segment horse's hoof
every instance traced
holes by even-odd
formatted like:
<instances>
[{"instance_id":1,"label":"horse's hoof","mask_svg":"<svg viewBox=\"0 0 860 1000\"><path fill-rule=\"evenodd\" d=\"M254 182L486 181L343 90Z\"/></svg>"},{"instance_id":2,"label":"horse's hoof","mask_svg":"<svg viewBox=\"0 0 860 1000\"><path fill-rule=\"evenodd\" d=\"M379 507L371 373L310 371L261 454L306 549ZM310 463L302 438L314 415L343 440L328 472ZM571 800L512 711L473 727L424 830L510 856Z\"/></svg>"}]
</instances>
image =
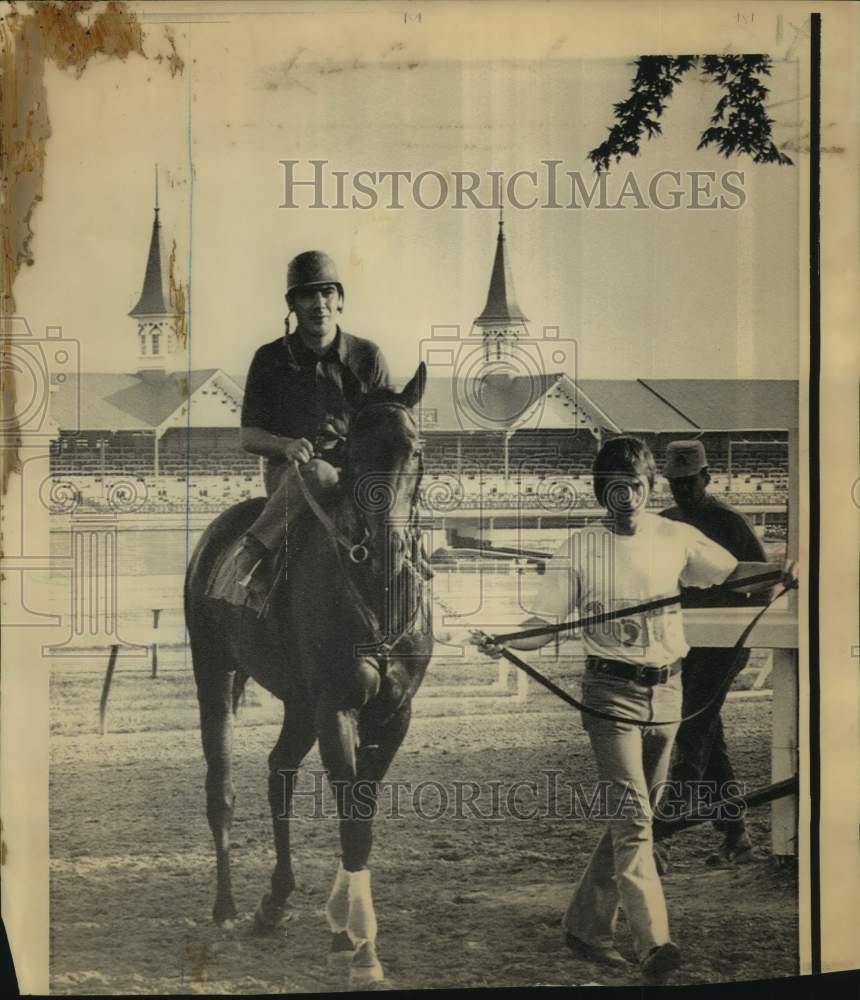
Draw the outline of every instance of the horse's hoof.
<instances>
[{"instance_id":1,"label":"horse's hoof","mask_svg":"<svg viewBox=\"0 0 860 1000\"><path fill-rule=\"evenodd\" d=\"M237 912L235 907L232 903L225 906L216 905L213 911L213 921L218 927L227 930L234 928L237 916Z\"/></svg>"},{"instance_id":2,"label":"horse's hoof","mask_svg":"<svg viewBox=\"0 0 860 1000\"><path fill-rule=\"evenodd\" d=\"M377 956L375 944L366 940L355 951L350 964L350 986L354 988L362 988L383 982L385 977L383 968Z\"/></svg>"},{"instance_id":3,"label":"horse's hoof","mask_svg":"<svg viewBox=\"0 0 860 1000\"><path fill-rule=\"evenodd\" d=\"M349 968L355 955L355 949L346 931L332 934L331 944L327 959L327 966L331 969L343 970Z\"/></svg>"},{"instance_id":4,"label":"horse's hoof","mask_svg":"<svg viewBox=\"0 0 860 1000\"><path fill-rule=\"evenodd\" d=\"M253 927L253 934L260 936L265 936L277 933L292 917L292 913L287 912L286 907L273 904L268 894L263 897L254 914Z\"/></svg>"}]
</instances>

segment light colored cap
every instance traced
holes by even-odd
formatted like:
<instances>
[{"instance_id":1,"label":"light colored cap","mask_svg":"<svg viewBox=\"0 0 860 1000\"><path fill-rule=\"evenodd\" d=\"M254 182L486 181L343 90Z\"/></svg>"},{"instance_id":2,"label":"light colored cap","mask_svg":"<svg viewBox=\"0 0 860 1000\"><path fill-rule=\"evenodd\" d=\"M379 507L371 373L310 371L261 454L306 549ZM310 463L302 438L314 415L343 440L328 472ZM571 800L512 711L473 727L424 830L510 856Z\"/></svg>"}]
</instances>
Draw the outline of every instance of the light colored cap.
<instances>
[{"instance_id":1,"label":"light colored cap","mask_svg":"<svg viewBox=\"0 0 860 1000\"><path fill-rule=\"evenodd\" d=\"M663 474L666 478L682 478L695 475L708 465L705 450L701 441L697 440L688 441L677 441L669 443L666 450L666 462L664 467Z\"/></svg>"}]
</instances>

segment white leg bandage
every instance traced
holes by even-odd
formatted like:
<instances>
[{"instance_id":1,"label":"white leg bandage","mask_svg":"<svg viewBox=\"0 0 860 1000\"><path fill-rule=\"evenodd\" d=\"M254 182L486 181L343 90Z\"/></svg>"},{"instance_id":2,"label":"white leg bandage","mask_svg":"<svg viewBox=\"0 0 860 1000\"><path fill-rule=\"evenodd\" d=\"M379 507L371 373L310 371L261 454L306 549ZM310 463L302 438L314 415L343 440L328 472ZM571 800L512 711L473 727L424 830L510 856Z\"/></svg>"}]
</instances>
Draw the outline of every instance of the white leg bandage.
<instances>
[{"instance_id":1,"label":"white leg bandage","mask_svg":"<svg viewBox=\"0 0 860 1000\"><path fill-rule=\"evenodd\" d=\"M370 881L370 872L367 868L349 875L349 912L346 929L352 942L357 946L366 941L374 942L377 934L377 923L372 899Z\"/></svg>"},{"instance_id":2,"label":"white leg bandage","mask_svg":"<svg viewBox=\"0 0 860 1000\"><path fill-rule=\"evenodd\" d=\"M326 907L326 915L329 927L332 933L340 933L346 930L350 909L349 889L350 885L350 873L343 868L342 862L339 862L337 873Z\"/></svg>"}]
</instances>

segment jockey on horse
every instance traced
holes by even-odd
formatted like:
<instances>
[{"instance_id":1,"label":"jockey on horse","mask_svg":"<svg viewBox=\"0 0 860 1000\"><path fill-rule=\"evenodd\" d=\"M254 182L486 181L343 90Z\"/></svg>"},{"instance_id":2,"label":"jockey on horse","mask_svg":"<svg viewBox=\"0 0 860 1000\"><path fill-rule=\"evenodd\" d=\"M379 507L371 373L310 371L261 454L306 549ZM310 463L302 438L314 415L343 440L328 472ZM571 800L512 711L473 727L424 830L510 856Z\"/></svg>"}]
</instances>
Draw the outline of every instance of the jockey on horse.
<instances>
[{"instance_id":1,"label":"jockey on horse","mask_svg":"<svg viewBox=\"0 0 860 1000\"><path fill-rule=\"evenodd\" d=\"M275 553L285 545L287 529L308 506L300 481L313 498L324 505L335 496L345 456L345 435L350 409L344 389L369 393L390 388L388 367L380 348L372 342L346 333L336 321L344 306L344 290L332 258L318 250L300 253L288 264L286 298L288 312L284 336L257 349L248 374L241 416L241 441L244 449L266 459L265 481L268 500L261 514L243 537L233 559L226 561L210 586L209 596L260 611L264 606ZM289 316L294 312L298 321L294 333L289 332Z\"/></svg>"},{"instance_id":2,"label":"jockey on horse","mask_svg":"<svg viewBox=\"0 0 860 1000\"><path fill-rule=\"evenodd\" d=\"M336 323L344 292L332 259L315 250L296 256L288 268L287 303L299 320L296 331L258 349L251 365L242 415L242 442L248 450L267 458L266 497L244 500L220 514L201 535L186 573L185 605L206 764L206 810L215 845L217 885L213 918L228 927L237 914L231 885L230 834L235 798L232 776L233 715L248 677L284 703L283 730L269 756L268 790L276 858L270 886L253 916L256 933L277 933L296 883L292 867L290 807L298 768L315 743L333 788L339 819L341 858L325 912L331 935L330 965L347 967L354 987L379 982L385 976L376 951L376 923L368 870L377 789L408 731L413 699L433 654L432 610L420 538L418 504L423 468L417 409L427 381L423 363L400 393L390 389L385 361L376 345L343 332ZM271 573L272 587L265 578L288 540L290 577Z\"/></svg>"}]
</instances>

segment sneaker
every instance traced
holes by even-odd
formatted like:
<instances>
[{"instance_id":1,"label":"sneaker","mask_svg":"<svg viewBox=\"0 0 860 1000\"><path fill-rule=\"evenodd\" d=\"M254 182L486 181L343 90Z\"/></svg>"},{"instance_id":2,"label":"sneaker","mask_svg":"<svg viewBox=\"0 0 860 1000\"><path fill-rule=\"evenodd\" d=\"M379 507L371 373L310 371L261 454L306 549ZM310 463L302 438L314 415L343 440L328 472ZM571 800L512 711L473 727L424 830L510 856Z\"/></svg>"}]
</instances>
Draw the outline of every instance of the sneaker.
<instances>
[{"instance_id":1,"label":"sneaker","mask_svg":"<svg viewBox=\"0 0 860 1000\"><path fill-rule=\"evenodd\" d=\"M681 957L680 948L670 941L665 944L654 946L642 962L641 969L643 985L651 985L655 986L664 985L668 980L672 972L678 969L681 964Z\"/></svg>"},{"instance_id":2,"label":"sneaker","mask_svg":"<svg viewBox=\"0 0 860 1000\"><path fill-rule=\"evenodd\" d=\"M579 959L613 967L627 967L630 963L613 947L602 947L593 945L566 931L565 936L565 944L574 956Z\"/></svg>"}]
</instances>

